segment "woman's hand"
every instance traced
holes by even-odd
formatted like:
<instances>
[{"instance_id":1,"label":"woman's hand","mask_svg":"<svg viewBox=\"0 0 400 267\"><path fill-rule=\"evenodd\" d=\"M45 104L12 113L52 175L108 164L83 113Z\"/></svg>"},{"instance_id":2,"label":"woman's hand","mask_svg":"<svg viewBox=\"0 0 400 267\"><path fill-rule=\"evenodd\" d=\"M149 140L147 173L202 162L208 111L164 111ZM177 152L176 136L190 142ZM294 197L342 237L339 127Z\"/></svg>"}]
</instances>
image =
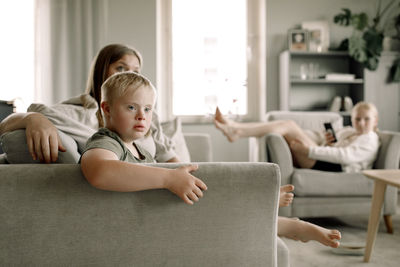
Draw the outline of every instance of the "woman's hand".
<instances>
[{"instance_id":1,"label":"woman's hand","mask_svg":"<svg viewBox=\"0 0 400 267\"><path fill-rule=\"evenodd\" d=\"M198 169L198 165L189 165L187 166L183 166L178 168L171 171L171 175L168 178L166 182L165 188L169 190L181 198L184 202L188 204L193 205L194 201L197 202L200 198L204 196L202 190L207 190L207 186L204 182L189 173Z\"/></svg>"},{"instance_id":2,"label":"woman's hand","mask_svg":"<svg viewBox=\"0 0 400 267\"><path fill-rule=\"evenodd\" d=\"M46 117L41 114L37 113L33 113L26 117L26 137L29 151L31 155L34 160L38 159L42 162L48 163L55 162L58 157L58 150L65 152L66 150L63 146L58 133L57 129Z\"/></svg>"}]
</instances>

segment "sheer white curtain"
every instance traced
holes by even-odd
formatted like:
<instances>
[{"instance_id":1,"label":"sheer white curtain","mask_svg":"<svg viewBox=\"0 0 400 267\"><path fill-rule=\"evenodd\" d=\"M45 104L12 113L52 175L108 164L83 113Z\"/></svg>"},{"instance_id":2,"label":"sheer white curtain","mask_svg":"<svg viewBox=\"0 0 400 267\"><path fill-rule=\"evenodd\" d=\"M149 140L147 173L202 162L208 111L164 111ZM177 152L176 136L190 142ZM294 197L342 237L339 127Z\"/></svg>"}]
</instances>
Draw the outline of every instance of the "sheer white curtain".
<instances>
[{"instance_id":1,"label":"sheer white curtain","mask_svg":"<svg viewBox=\"0 0 400 267\"><path fill-rule=\"evenodd\" d=\"M107 14L108 0L36 0L35 29L35 102L50 104L56 103L69 98L83 93L86 85L87 76L92 59L103 45L106 38L107 28Z\"/></svg>"}]
</instances>

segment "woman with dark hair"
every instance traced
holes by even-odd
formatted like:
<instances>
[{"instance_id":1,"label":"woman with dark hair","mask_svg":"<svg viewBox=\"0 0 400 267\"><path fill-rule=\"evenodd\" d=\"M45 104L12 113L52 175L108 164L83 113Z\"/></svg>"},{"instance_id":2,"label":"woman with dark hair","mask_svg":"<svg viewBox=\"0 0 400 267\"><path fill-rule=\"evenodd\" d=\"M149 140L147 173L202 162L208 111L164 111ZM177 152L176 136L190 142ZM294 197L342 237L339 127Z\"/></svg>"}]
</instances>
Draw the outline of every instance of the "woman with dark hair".
<instances>
[{"instance_id":1,"label":"woman with dark hair","mask_svg":"<svg viewBox=\"0 0 400 267\"><path fill-rule=\"evenodd\" d=\"M57 161L58 156L58 151L65 151L58 133L58 129L71 136L77 143L80 151L82 151L88 138L101 127L104 125L99 106L101 99L101 86L104 81L113 74L118 72L129 71L141 72L143 62L142 57L138 51L131 47L119 44L110 44L101 49L93 61L88 78L85 94L70 99L58 104L52 106L48 106L41 104L32 104L28 109L28 113L15 113L10 115L0 123L0 135L6 132L18 129L26 129L26 136L28 148L33 159L48 163ZM146 148L158 162L177 162L178 159L173 149L170 140L163 134L157 114L154 113L151 128L151 136L141 140L142 146Z\"/></svg>"}]
</instances>

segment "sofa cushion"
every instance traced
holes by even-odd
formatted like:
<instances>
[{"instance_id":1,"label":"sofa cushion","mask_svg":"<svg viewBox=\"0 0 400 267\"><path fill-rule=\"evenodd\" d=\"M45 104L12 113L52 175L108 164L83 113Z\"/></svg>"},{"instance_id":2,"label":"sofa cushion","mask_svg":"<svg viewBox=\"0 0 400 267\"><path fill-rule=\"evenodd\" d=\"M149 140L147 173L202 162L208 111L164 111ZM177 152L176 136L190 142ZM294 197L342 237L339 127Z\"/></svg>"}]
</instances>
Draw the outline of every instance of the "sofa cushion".
<instances>
[{"instance_id":1,"label":"sofa cushion","mask_svg":"<svg viewBox=\"0 0 400 267\"><path fill-rule=\"evenodd\" d=\"M0 142L3 150L5 153L6 161L12 164L35 163L39 163L39 160L33 160L29 152L27 144L26 139L25 129L21 129L8 132L4 133L0 138ZM68 135L60 131L58 131L59 136L63 145L67 150L66 152L59 152L58 157L56 163L77 163L80 157L78 150L77 143Z\"/></svg>"},{"instance_id":2,"label":"sofa cushion","mask_svg":"<svg viewBox=\"0 0 400 267\"><path fill-rule=\"evenodd\" d=\"M296 187L294 192L296 196L323 196L327 197L332 196L371 196L373 191L373 181L360 173L342 173L328 172L306 169L295 169L292 178L292 184Z\"/></svg>"},{"instance_id":3,"label":"sofa cushion","mask_svg":"<svg viewBox=\"0 0 400 267\"><path fill-rule=\"evenodd\" d=\"M182 132L182 128L180 119L177 116L176 118L170 121L164 122L160 125L162 125L162 129L165 135L170 138L173 143L173 148L178 157L181 162L190 162L191 160L190 156L185 140L184 136Z\"/></svg>"}]
</instances>

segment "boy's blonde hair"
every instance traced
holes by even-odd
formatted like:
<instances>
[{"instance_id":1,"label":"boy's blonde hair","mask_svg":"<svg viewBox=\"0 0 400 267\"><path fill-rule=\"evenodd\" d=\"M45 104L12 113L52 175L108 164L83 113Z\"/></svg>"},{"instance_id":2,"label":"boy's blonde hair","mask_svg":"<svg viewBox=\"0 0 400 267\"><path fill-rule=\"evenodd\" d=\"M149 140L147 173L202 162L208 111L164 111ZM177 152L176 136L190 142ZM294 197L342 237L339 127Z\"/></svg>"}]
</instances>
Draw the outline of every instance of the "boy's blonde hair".
<instances>
[{"instance_id":1,"label":"boy's blonde hair","mask_svg":"<svg viewBox=\"0 0 400 267\"><path fill-rule=\"evenodd\" d=\"M157 94L155 88L152 84L147 78L140 74L135 72L122 72L114 74L105 81L101 87L102 95L102 101L106 101L111 105L115 98L119 97L125 94L128 89L133 89L134 91L142 87L147 88L153 92L154 96L154 102L156 99Z\"/></svg>"},{"instance_id":2,"label":"boy's blonde hair","mask_svg":"<svg viewBox=\"0 0 400 267\"><path fill-rule=\"evenodd\" d=\"M364 110L371 111L375 117L376 121L378 121L378 112L377 108L373 103L369 102L368 102L360 101L362 102L358 102L353 108L351 114L352 118L354 117L356 112L363 109ZM378 130L376 126L374 130L376 131Z\"/></svg>"},{"instance_id":3,"label":"boy's blonde hair","mask_svg":"<svg viewBox=\"0 0 400 267\"><path fill-rule=\"evenodd\" d=\"M361 101L363 102L359 102L353 107L352 112L352 116L354 116L355 112L356 112L361 109L372 111L376 118L377 120L378 118L378 111L376 107L373 103L367 102Z\"/></svg>"}]
</instances>

